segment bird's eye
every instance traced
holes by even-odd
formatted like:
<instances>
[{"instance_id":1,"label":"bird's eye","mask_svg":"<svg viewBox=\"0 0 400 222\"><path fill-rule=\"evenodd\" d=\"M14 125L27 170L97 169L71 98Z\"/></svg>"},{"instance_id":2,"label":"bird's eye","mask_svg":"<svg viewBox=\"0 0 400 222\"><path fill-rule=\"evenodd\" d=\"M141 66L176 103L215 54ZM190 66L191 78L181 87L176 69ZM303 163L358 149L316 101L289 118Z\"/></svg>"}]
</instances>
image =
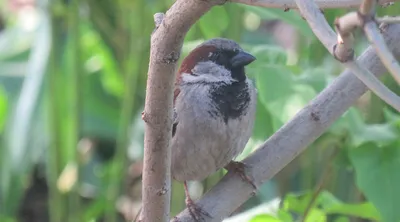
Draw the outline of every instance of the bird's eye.
<instances>
[{"instance_id":1,"label":"bird's eye","mask_svg":"<svg viewBox=\"0 0 400 222\"><path fill-rule=\"evenodd\" d=\"M218 62L216 63L224 66L228 64L229 64L229 55L228 55L225 53L218 53L219 54L215 57L215 61Z\"/></svg>"}]
</instances>

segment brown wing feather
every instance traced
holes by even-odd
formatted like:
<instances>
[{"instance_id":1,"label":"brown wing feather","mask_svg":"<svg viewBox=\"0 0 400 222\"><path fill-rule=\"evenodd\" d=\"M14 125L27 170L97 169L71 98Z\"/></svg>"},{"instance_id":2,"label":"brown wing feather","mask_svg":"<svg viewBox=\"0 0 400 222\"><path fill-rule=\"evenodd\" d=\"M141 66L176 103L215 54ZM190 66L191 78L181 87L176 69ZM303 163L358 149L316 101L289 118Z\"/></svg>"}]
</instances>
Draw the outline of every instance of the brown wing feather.
<instances>
[{"instance_id":1,"label":"brown wing feather","mask_svg":"<svg viewBox=\"0 0 400 222\"><path fill-rule=\"evenodd\" d=\"M180 92L180 84L182 79L182 75L183 73L192 74L192 70L198 62L207 60L209 56L209 53L214 52L216 51L216 47L211 45L209 46L202 46L195 49L183 60L181 65L176 76L173 104L175 108L175 102ZM174 119L172 132L172 136L176 135L175 134L178 123L176 110L174 108Z\"/></svg>"}]
</instances>

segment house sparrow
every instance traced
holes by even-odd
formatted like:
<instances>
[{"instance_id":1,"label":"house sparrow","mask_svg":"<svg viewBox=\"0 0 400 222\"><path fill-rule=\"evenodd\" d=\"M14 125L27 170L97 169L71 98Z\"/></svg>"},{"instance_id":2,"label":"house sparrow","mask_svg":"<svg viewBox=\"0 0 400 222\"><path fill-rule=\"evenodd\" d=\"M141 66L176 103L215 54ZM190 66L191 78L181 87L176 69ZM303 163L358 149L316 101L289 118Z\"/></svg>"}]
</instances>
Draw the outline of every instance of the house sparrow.
<instances>
[{"instance_id":1,"label":"house sparrow","mask_svg":"<svg viewBox=\"0 0 400 222\"><path fill-rule=\"evenodd\" d=\"M183 61L177 73L174 95L174 117L172 133L172 164L171 173L173 178L184 183L186 198L186 204L192 216L196 221L200 218L199 213L209 215L196 206L190 197L188 191L186 181L191 180L202 180L211 174L224 167L237 172L255 188L254 184L244 173L244 163L232 161L236 156L242 152L252 133L256 109L256 90L252 83L245 75L245 66L253 62L256 58L243 50L237 43L232 40L220 38L216 38L207 41L195 48Z\"/></svg>"}]
</instances>

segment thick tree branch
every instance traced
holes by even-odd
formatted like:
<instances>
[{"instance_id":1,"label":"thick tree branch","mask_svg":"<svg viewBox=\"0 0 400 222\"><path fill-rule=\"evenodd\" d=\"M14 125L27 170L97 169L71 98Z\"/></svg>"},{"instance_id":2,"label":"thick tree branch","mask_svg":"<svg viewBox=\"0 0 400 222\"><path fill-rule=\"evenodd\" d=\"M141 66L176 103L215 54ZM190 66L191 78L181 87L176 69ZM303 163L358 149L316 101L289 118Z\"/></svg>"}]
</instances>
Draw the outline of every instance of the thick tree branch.
<instances>
[{"instance_id":1,"label":"thick tree branch","mask_svg":"<svg viewBox=\"0 0 400 222\"><path fill-rule=\"evenodd\" d=\"M170 173L171 151L169 147L172 133L172 109L173 91L177 62L179 58L183 42L184 37L191 26L205 13L214 5L225 1L177 0L160 21L160 16L155 16L156 22L156 28L151 37L151 47L146 96L145 107L142 117L146 124L145 128L144 151L143 186L142 190L143 196L143 208L141 217L143 221L169 221L170 189L171 177Z\"/></svg>"},{"instance_id":2,"label":"thick tree branch","mask_svg":"<svg viewBox=\"0 0 400 222\"><path fill-rule=\"evenodd\" d=\"M264 7L269 8L297 9L297 6L294 0L229 0L227 1L233 2L256 6ZM359 7L362 2L362 0L317 0L315 1L319 8L323 9L324 8L355 8ZM379 3L381 5L385 5L398 0L380 0Z\"/></svg>"},{"instance_id":3,"label":"thick tree branch","mask_svg":"<svg viewBox=\"0 0 400 222\"><path fill-rule=\"evenodd\" d=\"M361 96L369 89L347 68L343 73L304 108L290 121L286 124L272 136L256 151L250 156L243 161L252 168L246 172L255 179L255 183L259 184L271 178L302 152L332 124L337 119ZM220 221L229 215L248 199L251 197L253 190L251 186L234 173L228 173L219 183L208 192L196 203L200 206L213 217L210 221L215 222ZM378 76L386 72L385 66L381 63L373 48L369 47L357 60L361 65L373 73ZM384 32L384 36L388 46L396 56L400 56L400 25L394 24L387 26ZM193 221L186 208L173 220L181 222Z\"/></svg>"}]
</instances>

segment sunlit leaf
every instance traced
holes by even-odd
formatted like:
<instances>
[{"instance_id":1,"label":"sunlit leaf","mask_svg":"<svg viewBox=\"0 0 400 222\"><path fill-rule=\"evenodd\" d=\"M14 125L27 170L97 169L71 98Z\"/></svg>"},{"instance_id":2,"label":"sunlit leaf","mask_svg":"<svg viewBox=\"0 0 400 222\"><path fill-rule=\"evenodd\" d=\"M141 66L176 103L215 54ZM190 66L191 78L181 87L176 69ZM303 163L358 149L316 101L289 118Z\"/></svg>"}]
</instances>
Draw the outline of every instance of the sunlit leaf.
<instances>
[{"instance_id":1,"label":"sunlit leaf","mask_svg":"<svg viewBox=\"0 0 400 222\"><path fill-rule=\"evenodd\" d=\"M249 221L251 222L283 222L283 221L273 216L265 214L261 215L256 216Z\"/></svg>"},{"instance_id":2,"label":"sunlit leaf","mask_svg":"<svg viewBox=\"0 0 400 222\"><path fill-rule=\"evenodd\" d=\"M326 214L322 211L316 208L312 208L307 215L305 222L325 222L327 221L327 217Z\"/></svg>"},{"instance_id":3,"label":"sunlit leaf","mask_svg":"<svg viewBox=\"0 0 400 222\"><path fill-rule=\"evenodd\" d=\"M279 209L278 214L278 218L285 222L292 222L293 220L292 216L289 212L282 209Z\"/></svg>"},{"instance_id":4,"label":"sunlit leaf","mask_svg":"<svg viewBox=\"0 0 400 222\"><path fill-rule=\"evenodd\" d=\"M299 195L292 193L287 194L284 199L282 208L287 211L293 211L297 213L303 213L306 209L312 197L312 192L306 192L305 194Z\"/></svg>"},{"instance_id":5,"label":"sunlit leaf","mask_svg":"<svg viewBox=\"0 0 400 222\"><path fill-rule=\"evenodd\" d=\"M4 126L6 121L8 110L8 106L7 95L6 95L4 90L3 87L0 87L0 133L3 132Z\"/></svg>"},{"instance_id":6,"label":"sunlit leaf","mask_svg":"<svg viewBox=\"0 0 400 222\"><path fill-rule=\"evenodd\" d=\"M327 214L338 214L357 217L367 219L380 221L380 217L379 213L376 209L371 203L351 204L341 203L343 204L332 205L334 206L329 207L324 210Z\"/></svg>"},{"instance_id":7,"label":"sunlit leaf","mask_svg":"<svg viewBox=\"0 0 400 222\"><path fill-rule=\"evenodd\" d=\"M342 203L342 202L331 193L327 191L322 191L318 196L317 201L318 203L321 207L323 209L333 206L335 206Z\"/></svg>"}]
</instances>

